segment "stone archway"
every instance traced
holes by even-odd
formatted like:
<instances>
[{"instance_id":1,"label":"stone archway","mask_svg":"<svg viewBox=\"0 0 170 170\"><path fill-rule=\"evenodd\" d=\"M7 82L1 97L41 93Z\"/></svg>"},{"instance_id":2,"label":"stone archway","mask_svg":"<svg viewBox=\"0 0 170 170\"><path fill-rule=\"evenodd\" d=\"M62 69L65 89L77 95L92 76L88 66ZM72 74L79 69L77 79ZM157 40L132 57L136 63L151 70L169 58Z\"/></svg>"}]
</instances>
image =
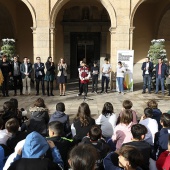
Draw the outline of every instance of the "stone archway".
<instances>
[{"instance_id":1,"label":"stone archway","mask_svg":"<svg viewBox=\"0 0 170 170\"><path fill-rule=\"evenodd\" d=\"M35 12L29 2L25 0L13 0L15 1L5 0L7 1L0 0L1 6L2 8L4 5L4 11L6 8L6 10L8 14L6 19L6 21L4 17L3 20L5 22L9 22L10 19L11 23L11 27L10 30L7 30L6 28L6 33L3 32L3 27L2 23L1 26L0 33L4 35L1 36L1 38L14 38L16 41L16 49L17 55L18 53L21 58L20 59L22 62L22 58L26 56L27 57L29 57L33 62L33 36L31 28L34 27L36 27L36 20ZM1 15L3 15L3 10L0 10ZM11 30L13 31L12 36L11 34Z\"/></svg>"},{"instance_id":2,"label":"stone archway","mask_svg":"<svg viewBox=\"0 0 170 170\"><path fill-rule=\"evenodd\" d=\"M105 34L105 36L103 33L101 37L104 39L109 36L109 41L107 43L109 42L110 45L108 46L110 47L108 51L110 59L115 58L114 56L113 58L113 53L115 53L116 55L115 48L113 48L114 38L113 38L115 34L115 30L117 26L117 21L115 9L114 9L112 4L107 0L96 0L95 3L97 3L101 5L107 12L110 20L110 25L107 30L107 31L109 35ZM55 49L56 44L55 39L55 34L56 30L55 30L56 28L58 32L58 28L57 28L55 23L59 13L63 7L67 4L71 2L70 0L61 1L61 0L59 2L58 0L52 9L50 16L50 34L51 56L56 56ZM88 29L84 32L90 32L87 30L92 30L87 28ZM69 35L67 32L68 36L66 34L65 37L68 37ZM75 4L77 4L76 2ZM55 61L55 58L54 59Z\"/></svg>"},{"instance_id":3,"label":"stone archway","mask_svg":"<svg viewBox=\"0 0 170 170\"><path fill-rule=\"evenodd\" d=\"M37 27L36 20L36 13L33 7L29 1L27 0L21 0L28 8L31 14L33 22L33 26L31 26L35 29Z\"/></svg>"}]
</instances>

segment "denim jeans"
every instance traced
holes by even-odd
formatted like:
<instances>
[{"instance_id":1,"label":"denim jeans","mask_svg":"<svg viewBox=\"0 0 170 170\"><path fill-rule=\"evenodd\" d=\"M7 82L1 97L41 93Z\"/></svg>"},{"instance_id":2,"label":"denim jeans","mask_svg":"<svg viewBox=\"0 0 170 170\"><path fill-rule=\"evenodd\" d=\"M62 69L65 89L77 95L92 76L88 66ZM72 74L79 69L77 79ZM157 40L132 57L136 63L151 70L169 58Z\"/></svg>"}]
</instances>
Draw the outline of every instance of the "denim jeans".
<instances>
[{"instance_id":1,"label":"denim jeans","mask_svg":"<svg viewBox=\"0 0 170 170\"><path fill-rule=\"evenodd\" d=\"M124 78L122 77L117 77L118 86L119 90L119 92L124 92L123 84L124 80Z\"/></svg>"},{"instance_id":2,"label":"denim jeans","mask_svg":"<svg viewBox=\"0 0 170 170\"><path fill-rule=\"evenodd\" d=\"M158 77L156 79L156 93L158 93L159 89L159 85L161 81L161 89L163 94L164 92L164 81L165 79L160 76L162 75L158 75Z\"/></svg>"},{"instance_id":3,"label":"denim jeans","mask_svg":"<svg viewBox=\"0 0 170 170\"><path fill-rule=\"evenodd\" d=\"M107 93L108 86L110 79L109 77L103 76L102 77L102 91L104 91L104 83L106 80L106 91Z\"/></svg>"},{"instance_id":4,"label":"denim jeans","mask_svg":"<svg viewBox=\"0 0 170 170\"><path fill-rule=\"evenodd\" d=\"M143 91L145 92L147 86L148 88L148 92L152 91L151 90L151 76L149 74L145 74L143 77Z\"/></svg>"}]
</instances>

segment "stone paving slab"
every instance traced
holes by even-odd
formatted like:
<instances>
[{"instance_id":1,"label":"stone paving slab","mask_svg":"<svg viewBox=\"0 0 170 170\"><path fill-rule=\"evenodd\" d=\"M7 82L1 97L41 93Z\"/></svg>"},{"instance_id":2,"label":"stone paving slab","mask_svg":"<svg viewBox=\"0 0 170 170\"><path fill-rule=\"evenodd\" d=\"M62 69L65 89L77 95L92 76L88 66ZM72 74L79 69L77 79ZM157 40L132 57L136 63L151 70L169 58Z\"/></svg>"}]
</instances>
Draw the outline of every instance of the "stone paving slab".
<instances>
[{"instance_id":1,"label":"stone paving slab","mask_svg":"<svg viewBox=\"0 0 170 170\"><path fill-rule=\"evenodd\" d=\"M153 99L157 100L159 109L163 112L167 112L170 108L170 97L166 96L162 96L161 93L156 95L157 94L151 93L153 94L142 94L142 90L136 90L133 92L128 92L124 95L119 94L116 92L111 92L107 94L100 94L88 93L88 99L84 101L86 102L89 104L91 111L92 117L97 118L100 114L102 110L103 106L105 102L111 102L113 105L115 113L117 114L121 111L122 107L122 102L127 99L131 100L133 103L133 108L137 113L138 117L140 117L143 113L144 108L147 106L146 104L148 100ZM34 103L37 98L42 97L45 101L46 106L49 108L50 114L54 112L56 107L56 103L60 102L64 102L66 107L66 113L70 115L70 119L72 120L75 116L77 112L79 106L84 100L83 96L77 97L77 93L78 91L77 87L79 87L75 85L72 87L68 88L68 92L67 90L66 96L59 96L59 91L57 90L54 91L55 96L35 96L35 90L32 90L32 95L28 96L18 96L14 97L17 98L19 102L19 108L24 108L28 110L29 110L29 107L33 106ZM2 109L3 103L13 97L12 95L13 93L14 92L10 91L10 97L0 97L0 109Z\"/></svg>"}]
</instances>

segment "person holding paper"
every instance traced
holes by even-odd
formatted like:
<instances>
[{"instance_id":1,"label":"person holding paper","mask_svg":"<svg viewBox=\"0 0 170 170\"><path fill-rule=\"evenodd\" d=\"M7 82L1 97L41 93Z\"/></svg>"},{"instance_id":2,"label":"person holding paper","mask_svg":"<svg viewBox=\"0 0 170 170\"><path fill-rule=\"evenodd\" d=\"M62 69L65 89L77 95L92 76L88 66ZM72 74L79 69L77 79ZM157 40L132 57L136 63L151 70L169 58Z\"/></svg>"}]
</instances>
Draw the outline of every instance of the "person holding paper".
<instances>
[{"instance_id":1,"label":"person holding paper","mask_svg":"<svg viewBox=\"0 0 170 170\"><path fill-rule=\"evenodd\" d=\"M118 84L118 89L119 93L125 94L124 93L124 89L123 85L124 81L124 74L126 71L126 70L121 61L118 62L117 73L117 77L116 75Z\"/></svg>"}]
</instances>

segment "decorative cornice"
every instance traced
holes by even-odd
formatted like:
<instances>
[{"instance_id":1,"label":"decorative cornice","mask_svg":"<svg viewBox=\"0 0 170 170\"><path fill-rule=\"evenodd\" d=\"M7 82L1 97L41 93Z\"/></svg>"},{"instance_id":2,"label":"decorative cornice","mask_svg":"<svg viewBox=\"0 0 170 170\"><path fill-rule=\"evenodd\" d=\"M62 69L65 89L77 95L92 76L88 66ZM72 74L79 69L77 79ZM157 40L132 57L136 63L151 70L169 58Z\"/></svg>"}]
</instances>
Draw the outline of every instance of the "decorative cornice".
<instances>
[{"instance_id":1,"label":"decorative cornice","mask_svg":"<svg viewBox=\"0 0 170 170\"><path fill-rule=\"evenodd\" d=\"M135 28L136 27L131 27L129 28L130 34L133 34L133 32Z\"/></svg>"},{"instance_id":2,"label":"decorative cornice","mask_svg":"<svg viewBox=\"0 0 170 170\"><path fill-rule=\"evenodd\" d=\"M116 28L115 27L111 27L109 28L110 34L116 34Z\"/></svg>"},{"instance_id":3,"label":"decorative cornice","mask_svg":"<svg viewBox=\"0 0 170 170\"><path fill-rule=\"evenodd\" d=\"M55 27L51 27L50 30L50 34L55 34L56 28Z\"/></svg>"},{"instance_id":4,"label":"decorative cornice","mask_svg":"<svg viewBox=\"0 0 170 170\"><path fill-rule=\"evenodd\" d=\"M36 32L36 27L29 27L32 29L32 33L35 34Z\"/></svg>"}]
</instances>

